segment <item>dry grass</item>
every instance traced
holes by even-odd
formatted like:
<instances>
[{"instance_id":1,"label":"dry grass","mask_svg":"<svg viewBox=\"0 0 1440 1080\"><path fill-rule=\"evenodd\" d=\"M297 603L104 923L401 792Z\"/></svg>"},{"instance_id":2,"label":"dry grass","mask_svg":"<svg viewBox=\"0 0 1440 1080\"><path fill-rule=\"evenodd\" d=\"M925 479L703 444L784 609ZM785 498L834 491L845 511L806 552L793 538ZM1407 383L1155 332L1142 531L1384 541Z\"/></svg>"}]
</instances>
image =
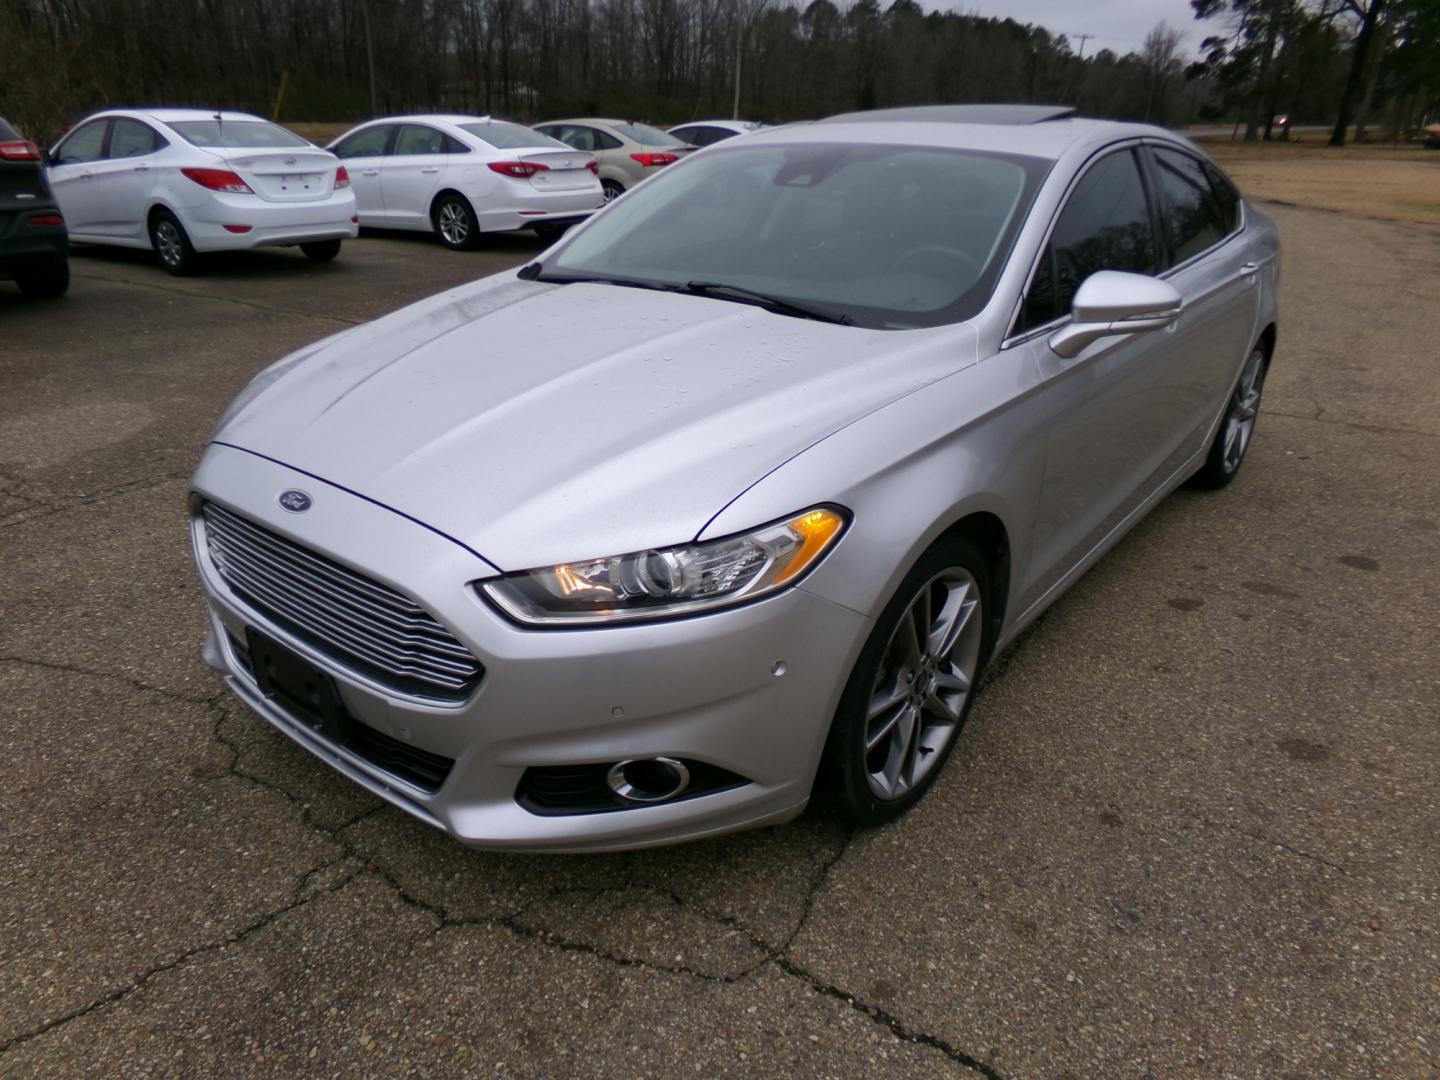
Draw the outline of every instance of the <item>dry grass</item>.
<instances>
[{"instance_id":1,"label":"dry grass","mask_svg":"<svg viewBox=\"0 0 1440 1080\"><path fill-rule=\"evenodd\" d=\"M1414 145L1369 144L1332 150L1318 137L1300 143L1246 143L1219 139L1201 140L1206 150L1221 164L1248 196L1389 220L1440 223L1440 152L1424 150Z\"/></svg>"}]
</instances>

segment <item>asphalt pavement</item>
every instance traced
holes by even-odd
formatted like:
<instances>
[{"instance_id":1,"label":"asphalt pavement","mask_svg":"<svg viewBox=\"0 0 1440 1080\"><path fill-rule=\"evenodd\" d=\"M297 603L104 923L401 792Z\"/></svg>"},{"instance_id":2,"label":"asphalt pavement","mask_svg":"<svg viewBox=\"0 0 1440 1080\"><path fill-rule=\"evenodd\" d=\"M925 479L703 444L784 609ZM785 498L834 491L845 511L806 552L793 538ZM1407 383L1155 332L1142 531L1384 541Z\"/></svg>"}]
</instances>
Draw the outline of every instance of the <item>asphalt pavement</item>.
<instances>
[{"instance_id":1,"label":"asphalt pavement","mask_svg":"<svg viewBox=\"0 0 1440 1080\"><path fill-rule=\"evenodd\" d=\"M471 254L447 253L425 237L366 236L323 267L285 251L223 257L196 279L169 278L143 252L78 252L67 299L35 304L0 283L0 1076L553 1076L1420 1077L1440 1074L1440 377L1436 364L1440 229L1273 206L1285 247L1280 342L1250 459L1228 491L1172 495L996 664L955 755L929 798L896 825L854 833L823 817L677 848L620 855L548 857L475 853L372 799L233 702L198 657L206 626L185 531L186 481L224 404L258 369L306 342L536 254L538 241L502 237Z\"/></svg>"}]
</instances>

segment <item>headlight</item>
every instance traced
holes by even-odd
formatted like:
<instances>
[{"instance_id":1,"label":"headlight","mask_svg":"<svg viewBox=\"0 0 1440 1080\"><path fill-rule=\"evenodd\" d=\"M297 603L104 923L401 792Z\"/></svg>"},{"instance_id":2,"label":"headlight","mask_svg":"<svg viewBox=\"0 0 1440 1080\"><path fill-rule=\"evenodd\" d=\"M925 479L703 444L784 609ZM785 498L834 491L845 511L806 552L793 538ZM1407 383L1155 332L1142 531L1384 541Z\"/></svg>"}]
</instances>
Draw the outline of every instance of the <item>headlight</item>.
<instances>
[{"instance_id":1,"label":"headlight","mask_svg":"<svg viewBox=\"0 0 1440 1080\"><path fill-rule=\"evenodd\" d=\"M748 533L710 541L536 569L478 583L484 594L506 614L524 624L549 626L585 626L694 613L752 600L794 583L831 548L844 529L846 519L838 509L818 507Z\"/></svg>"}]
</instances>

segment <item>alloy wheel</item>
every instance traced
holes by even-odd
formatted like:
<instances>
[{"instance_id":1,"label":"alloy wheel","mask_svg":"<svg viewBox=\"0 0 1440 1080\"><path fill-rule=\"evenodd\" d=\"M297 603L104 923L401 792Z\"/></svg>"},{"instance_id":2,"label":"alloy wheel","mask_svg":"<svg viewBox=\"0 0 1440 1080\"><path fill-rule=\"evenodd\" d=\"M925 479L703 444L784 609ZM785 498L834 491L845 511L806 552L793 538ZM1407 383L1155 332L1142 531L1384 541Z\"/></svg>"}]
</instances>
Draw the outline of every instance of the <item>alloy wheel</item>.
<instances>
[{"instance_id":1,"label":"alloy wheel","mask_svg":"<svg viewBox=\"0 0 1440 1080\"><path fill-rule=\"evenodd\" d=\"M916 787L944 756L943 752L957 731L978 670L983 636L983 615L980 588L972 575L961 567L952 567L937 574L916 593L888 642L870 697L865 725L865 771L870 790L879 800L895 801Z\"/></svg>"},{"instance_id":2,"label":"alloy wheel","mask_svg":"<svg viewBox=\"0 0 1440 1080\"><path fill-rule=\"evenodd\" d=\"M437 227L444 241L452 247L460 247L465 244L470 234L470 225L469 214L463 206L453 201L446 201L440 206L437 216Z\"/></svg>"},{"instance_id":3,"label":"alloy wheel","mask_svg":"<svg viewBox=\"0 0 1440 1080\"><path fill-rule=\"evenodd\" d=\"M156 251L163 264L168 268L174 268L180 265L184 258L183 239L176 224L167 218L163 218L156 223L154 230L154 238Z\"/></svg>"},{"instance_id":4,"label":"alloy wheel","mask_svg":"<svg viewBox=\"0 0 1440 1080\"><path fill-rule=\"evenodd\" d=\"M1261 397L1265 372L1264 352L1256 348L1249 357L1238 381L1225 421L1223 440L1223 461L1226 472L1233 472L1239 467L1253 435Z\"/></svg>"}]
</instances>

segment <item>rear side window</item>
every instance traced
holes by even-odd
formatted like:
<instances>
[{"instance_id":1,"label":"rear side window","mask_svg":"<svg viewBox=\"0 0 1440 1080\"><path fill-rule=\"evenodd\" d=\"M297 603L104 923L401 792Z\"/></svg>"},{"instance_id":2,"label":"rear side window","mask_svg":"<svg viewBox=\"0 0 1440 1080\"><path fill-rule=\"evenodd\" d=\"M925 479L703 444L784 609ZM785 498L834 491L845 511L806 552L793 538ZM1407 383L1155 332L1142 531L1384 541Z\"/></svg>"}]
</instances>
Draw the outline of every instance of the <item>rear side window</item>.
<instances>
[{"instance_id":1,"label":"rear side window","mask_svg":"<svg viewBox=\"0 0 1440 1080\"><path fill-rule=\"evenodd\" d=\"M1114 270L1153 275L1158 269L1157 246L1150 210L1137 161L1129 149L1110 154L1090 167L1078 182L1062 210L1027 294L1017 329L1023 332L1069 313L1075 291L1086 278L1099 270Z\"/></svg>"},{"instance_id":2,"label":"rear side window","mask_svg":"<svg viewBox=\"0 0 1440 1080\"><path fill-rule=\"evenodd\" d=\"M620 149L623 145L621 141L605 132L597 131L593 131L594 139L594 149L598 151Z\"/></svg>"},{"instance_id":3,"label":"rear side window","mask_svg":"<svg viewBox=\"0 0 1440 1080\"><path fill-rule=\"evenodd\" d=\"M64 165L88 162L97 160L101 157L108 120L100 119L83 125L66 138L57 149L54 156L55 164Z\"/></svg>"},{"instance_id":4,"label":"rear side window","mask_svg":"<svg viewBox=\"0 0 1440 1080\"><path fill-rule=\"evenodd\" d=\"M637 123L620 123L613 126L621 135L635 142L645 146L676 147L685 145L681 140L660 130L645 124Z\"/></svg>"},{"instance_id":5,"label":"rear side window","mask_svg":"<svg viewBox=\"0 0 1440 1080\"><path fill-rule=\"evenodd\" d=\"M1163 215L1167 225L1172 253L1172 264L1181 263L1216 244L1229 233L1206 171L1198 159L1180 151L1153 147L1151 152Z\"/></svg>"},{"instance_id":6,"label":"rear side window","mask_svg":"<svg viewBox=\"0 0 1440 1080\"><path fill-rule=\"evenodd\" d=\"M1227 235L1240 227L1240 196L1235 187L1217 167L1208 162L1202 162L1219 206L1222 219Z\"/></svg>"},{"instance_id":7,"label":"rear side window","mask_svg":"<svg viewBox=\"0 0 1440 1080\"><path fill-rule=\"evenodd\" d=\"M401 127L392 155L429 155L445 153L445 137L439 130L425 126L408 124Z\"/></svg>"},{"instance_id":8,"label":"rear side window","mask_svg":"<svg viewBox=\"0 0 1440 1080\"><path fill-rule=\"evenodd\" d=\"M143 123L129 118L118 117L114 121L108 156L113 159L143 156L155 152L164 144L154 131Z\"/></svg>"},{"instance_id":9,"label":"rear side window","mask_svg":"<svg viewBox=\"0 0 1440 1080\"><path fill-rule=\"evenodd\" d=\"M735 133L726 129L710 126L695 126L676 130L672 134L690 144L701 147L705 147L733 136Z\"/></svg>"},{"instance_id":10,"label":"rear side window","mask_svg":"<svg viewBox=\"0 0 1440 1080\"><path fill-rule=\"evenodd\" d=\"M349 136L336 145L333 152L340 158L379 156L383 155L391 134L394 129L393 125L381 125L364 129Z\"/></svg>"}]
</instances>

